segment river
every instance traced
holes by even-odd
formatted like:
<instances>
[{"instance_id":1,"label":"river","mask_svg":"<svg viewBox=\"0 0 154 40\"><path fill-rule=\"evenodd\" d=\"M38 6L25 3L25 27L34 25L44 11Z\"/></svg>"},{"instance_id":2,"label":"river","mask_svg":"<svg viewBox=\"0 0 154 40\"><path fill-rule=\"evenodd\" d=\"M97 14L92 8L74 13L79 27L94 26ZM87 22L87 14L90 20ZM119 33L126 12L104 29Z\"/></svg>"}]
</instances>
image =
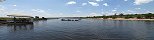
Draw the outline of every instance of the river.
<instances>
[{"instance_id":1,"label":"river","mask_svg":"<svg viewBox=\"0 0 154 40\"><path fill-rule=\"evenodd\" d=\"M53 19L51 20L39 21L35 21L34 24L11 24L7 25L7 24L0 25L0 40L154 40L154 21L132 21L122 20L124 21L116 20L108 20L92 19L85 19L78 21L62 21L59 19Z\"/></svg>"}]
</instances>

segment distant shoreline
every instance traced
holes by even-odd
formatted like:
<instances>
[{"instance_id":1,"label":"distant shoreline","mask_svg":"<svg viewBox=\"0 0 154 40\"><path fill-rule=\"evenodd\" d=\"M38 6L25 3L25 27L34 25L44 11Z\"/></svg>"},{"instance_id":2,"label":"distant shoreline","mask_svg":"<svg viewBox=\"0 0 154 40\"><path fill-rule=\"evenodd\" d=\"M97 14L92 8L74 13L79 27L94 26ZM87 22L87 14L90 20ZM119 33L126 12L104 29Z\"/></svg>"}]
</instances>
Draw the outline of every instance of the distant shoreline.
<instances>
[{"instance_id":1,"label":"distant shoreline","mask_svg":"<svg viewBox=\"0 0 154 40\"><path fill-rule=\"evenodd\" d=\"M98 18L96 19L108 20L129 20L140 21L147 21L145 20L150 21L154 21L154 19L106 19Z\"/></svg>"}]
</instances>

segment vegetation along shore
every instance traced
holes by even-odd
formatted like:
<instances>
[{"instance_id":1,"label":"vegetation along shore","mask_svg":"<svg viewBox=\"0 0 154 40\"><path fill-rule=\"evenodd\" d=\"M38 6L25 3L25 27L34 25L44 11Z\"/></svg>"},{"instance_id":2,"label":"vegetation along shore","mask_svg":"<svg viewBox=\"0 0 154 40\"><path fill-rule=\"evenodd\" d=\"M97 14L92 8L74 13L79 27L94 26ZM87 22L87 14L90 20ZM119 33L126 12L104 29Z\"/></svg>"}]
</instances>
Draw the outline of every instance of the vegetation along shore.
<instances>
[{"instance_id":1,"label":"vegetation along shore","mask_svg":"<svg viewBox=\"0 0 154 40\"><path fill-rule=\"evenodd\" d=\"M121 13L119 14L115 13L114 15L110 15L106 16L106 15L101 16L97 16L87 17L88 18L95 18L99 19L112 20L154 20L154 14L152 13L139 14L127 14Z\"/></svg>"}]
</instances>

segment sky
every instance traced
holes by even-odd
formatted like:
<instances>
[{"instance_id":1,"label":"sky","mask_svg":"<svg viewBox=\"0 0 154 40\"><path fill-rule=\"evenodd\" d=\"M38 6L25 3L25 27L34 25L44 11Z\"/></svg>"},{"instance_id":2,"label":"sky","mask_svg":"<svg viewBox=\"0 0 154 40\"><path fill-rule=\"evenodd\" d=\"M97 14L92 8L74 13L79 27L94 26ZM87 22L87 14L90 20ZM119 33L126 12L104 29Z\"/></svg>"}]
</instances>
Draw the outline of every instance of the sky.
<instances>
[{"instance_id":1,"label":"sky","mask_svg":"<svg viewBox=\"0 0 154 40\"><path fill-rule=\"evenodd\" d=\"M34 16L49 17L77 17L81 16L83 17L90 16L94 16L109 15L114 15L115 13L119 14L117 13L132 14L138 14L152 12L153 14L154 10L154 0L0 0L0 16L4 17L4 16L12 14L19 15L27 15Z\"/></svg>"}]
</instances>

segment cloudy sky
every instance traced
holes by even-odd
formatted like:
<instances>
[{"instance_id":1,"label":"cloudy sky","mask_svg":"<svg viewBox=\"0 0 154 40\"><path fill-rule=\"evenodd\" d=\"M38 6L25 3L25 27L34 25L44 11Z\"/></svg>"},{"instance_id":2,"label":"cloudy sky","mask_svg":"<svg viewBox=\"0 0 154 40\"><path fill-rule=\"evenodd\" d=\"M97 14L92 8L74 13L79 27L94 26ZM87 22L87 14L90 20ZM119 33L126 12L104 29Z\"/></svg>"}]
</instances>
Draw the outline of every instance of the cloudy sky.
<instances>
[{"instance_id":1,"label":"cloudy sky","mask_svg":"<svg viewBox=\"0 0 154 40\"><path fill-rule=\"evenodd\" d=\"M59 17L74 16L90 16L105 15L111 15L115 13L119 13L132 14L139 13L154 12L154 0L8 0L4 1L0 1L0 16L5 16L9 14L17 14L26 15L37 16L52 17Z\"/></svg>"}]
</instances>

